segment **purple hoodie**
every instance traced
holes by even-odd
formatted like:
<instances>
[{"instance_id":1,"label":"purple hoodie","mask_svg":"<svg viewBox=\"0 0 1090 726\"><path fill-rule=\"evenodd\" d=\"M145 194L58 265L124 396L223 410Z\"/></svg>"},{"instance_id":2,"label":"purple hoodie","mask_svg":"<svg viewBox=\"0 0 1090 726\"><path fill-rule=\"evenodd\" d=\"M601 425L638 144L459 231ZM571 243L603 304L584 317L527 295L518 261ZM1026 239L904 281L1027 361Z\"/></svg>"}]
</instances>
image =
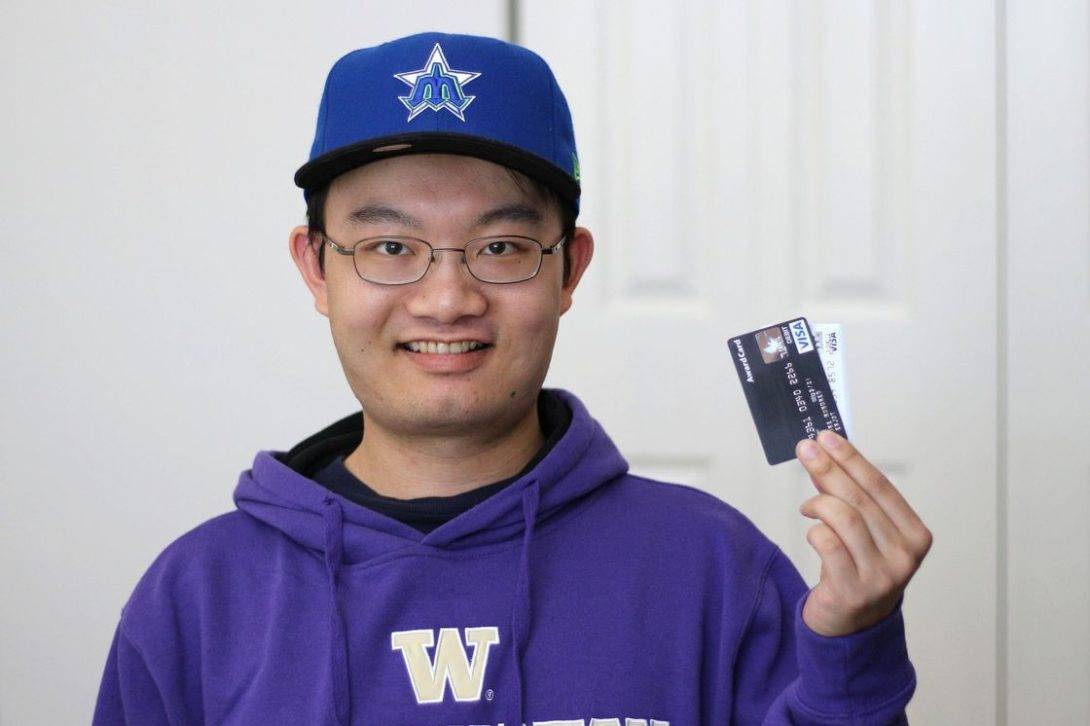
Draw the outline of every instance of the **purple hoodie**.
<instances>
[{"instance_id":1,"label":"purple hoodie","mask_svg":"<svg viewBox=\"0 0 1090 726\"><path fill-rule=\"evenodd\" d=\"M631 475L622 454L579 400L567 391L552 388L572 409L571 427L534 469L499 492L427 534L340 497L283 464L281 451L259 451L233 493L238 510L207 521L171 543L144 574L124 608L109 653L94 717L94 724L338 724L449 726L516 724L560 726L688 726L700 724L905 724L904 707L915 691L915 673L907 654L901 604L881 622L849 636L827 637L812 632L800 618L808 588L788 558L741 513L715 497L692 487Z\"/></svg>"}]
</instances>

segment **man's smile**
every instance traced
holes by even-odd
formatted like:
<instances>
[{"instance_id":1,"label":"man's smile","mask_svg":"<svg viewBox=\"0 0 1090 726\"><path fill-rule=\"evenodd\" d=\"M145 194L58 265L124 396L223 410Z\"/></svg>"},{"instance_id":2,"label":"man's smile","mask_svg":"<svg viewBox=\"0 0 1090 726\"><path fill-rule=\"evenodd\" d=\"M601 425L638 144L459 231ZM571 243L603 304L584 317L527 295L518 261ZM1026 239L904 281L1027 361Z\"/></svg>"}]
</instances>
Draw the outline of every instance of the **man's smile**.
<instances>
[{"instance_id":1,"label":"man's smile","mask_svg":"<svg viewBox=\"0 0 1090 726\"><path fill-rule=\"evenodd\" d=\"M413 342L399 344L396 349L398 353L405 356L415 365L428 372L443 373L466 373L481 366L492 349L492 345L476 341L455 341L451 343L431 341L412 341Z\"/></svg>"},{"instance_id":2,"label":"man's smile","mask_svg":"<svg viewBox=\"0 0 1090 726\"><path fill-rule=\"evenodd\" d=\"M460 354L479 349L491 347L488 343L476 340L466 340L449 342L430 340L420 340L398 344L399 348L410 350L414 352L436 354Z\"/></svg>"}]
</instances>

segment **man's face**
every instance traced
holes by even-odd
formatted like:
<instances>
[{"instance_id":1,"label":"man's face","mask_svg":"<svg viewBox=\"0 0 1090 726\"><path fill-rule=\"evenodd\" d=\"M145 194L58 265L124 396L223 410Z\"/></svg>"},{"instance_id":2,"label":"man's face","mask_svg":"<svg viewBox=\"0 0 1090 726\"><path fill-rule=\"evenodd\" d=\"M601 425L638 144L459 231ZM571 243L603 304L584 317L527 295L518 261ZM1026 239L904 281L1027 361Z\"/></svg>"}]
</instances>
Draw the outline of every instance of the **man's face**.
<instances>
[{"instance_id":1,"label":"man's face","mask_svg":"<svg viewBox=\"0 0 1090 726\"><path fill-rule=\"evenodd\" d=\"M334 343L348 381L370 420L395 433L446 436L474 431L492 437L517 423L535 402L549 366L560 317L571 305L571 293L590 258L593 244L589 232L579 227L572 244L572 269L568 286L562 285L563 254L545 255L536 278L506 285L481 282L470 275L459 251L441 251L421 281L403 285L382 285L360 280L351 258L326 247L324 281L313 257L303 259L305 228L295 228L292 244L293 254L315 296L317 310L329 318ZM397 157L368 164L337 177L331 184L325 210L328 237L348 248L363 237L401 235L423 238L433 246L463 248L471 238L511 233L531 237L548 247L561 233L557 211L520 190L504 167L477 158L440 154L422 154ZM461 354L420 353L405 348L412 341L475 341L486 344L485 349ZM476 224L481 216L498 209L509 210L483 225Z\"/></svg>"}]
</instances>

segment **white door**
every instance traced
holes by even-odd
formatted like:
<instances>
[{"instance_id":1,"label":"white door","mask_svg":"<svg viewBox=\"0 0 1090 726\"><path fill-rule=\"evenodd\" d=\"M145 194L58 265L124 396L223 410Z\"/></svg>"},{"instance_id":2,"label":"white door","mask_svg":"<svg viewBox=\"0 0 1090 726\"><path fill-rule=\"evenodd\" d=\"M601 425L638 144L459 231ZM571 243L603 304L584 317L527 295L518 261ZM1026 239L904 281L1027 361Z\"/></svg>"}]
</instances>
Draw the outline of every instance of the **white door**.
<instances>
[{"instance_id":1,"label":"white door","mask_svg":"<svg viewBox=\"0 0 1090 726\"><path fill-rule=\"evenodd\" d=\"M804 538L810 522L796 508L815 491L798 462L767 466L726 348L727 337L795 316L844 324L855 430L849 435L896 483L935 534L933 550L905 596L908 646L920 680L908 717L921 723L982 724L996 719L996 133L995 13L987 1L930 4L745 2L523 3L521 40L550 61L573 109L584 184L582 223L596 234L596 256L564 319L548 383L581 394L639 473L694 484L737 506L789 554L812 585L820 562Z\"/></svg>"}]
</instances>

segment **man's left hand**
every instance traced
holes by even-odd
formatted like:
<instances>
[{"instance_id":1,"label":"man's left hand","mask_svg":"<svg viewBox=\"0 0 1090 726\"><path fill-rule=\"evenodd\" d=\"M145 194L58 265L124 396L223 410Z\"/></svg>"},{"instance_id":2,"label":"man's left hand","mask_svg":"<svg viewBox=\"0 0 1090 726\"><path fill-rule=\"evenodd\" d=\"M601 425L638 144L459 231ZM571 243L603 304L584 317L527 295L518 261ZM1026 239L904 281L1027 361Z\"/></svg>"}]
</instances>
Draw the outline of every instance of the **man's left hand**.
<instances>
[{"instance_id":1,"label":"man's left hand","mask_svg":"<svg viewBox=\"0 0 1090 726\"><path fill-rule=\"evenodd\" d=\"M846 439L828 430L818 433L818 444L806 438L797 443L796 453L820 493L804 502L799 511L807 517L821 520L807 532L807 539L821 557L820 581L810 592L803 607L803 620L812 631L827 636L845 635L867 628L891 613L932 545L932 534L892 483ZM811 459L805 455L811 446L814 454Z\"/></svg>"}]
</instances>

